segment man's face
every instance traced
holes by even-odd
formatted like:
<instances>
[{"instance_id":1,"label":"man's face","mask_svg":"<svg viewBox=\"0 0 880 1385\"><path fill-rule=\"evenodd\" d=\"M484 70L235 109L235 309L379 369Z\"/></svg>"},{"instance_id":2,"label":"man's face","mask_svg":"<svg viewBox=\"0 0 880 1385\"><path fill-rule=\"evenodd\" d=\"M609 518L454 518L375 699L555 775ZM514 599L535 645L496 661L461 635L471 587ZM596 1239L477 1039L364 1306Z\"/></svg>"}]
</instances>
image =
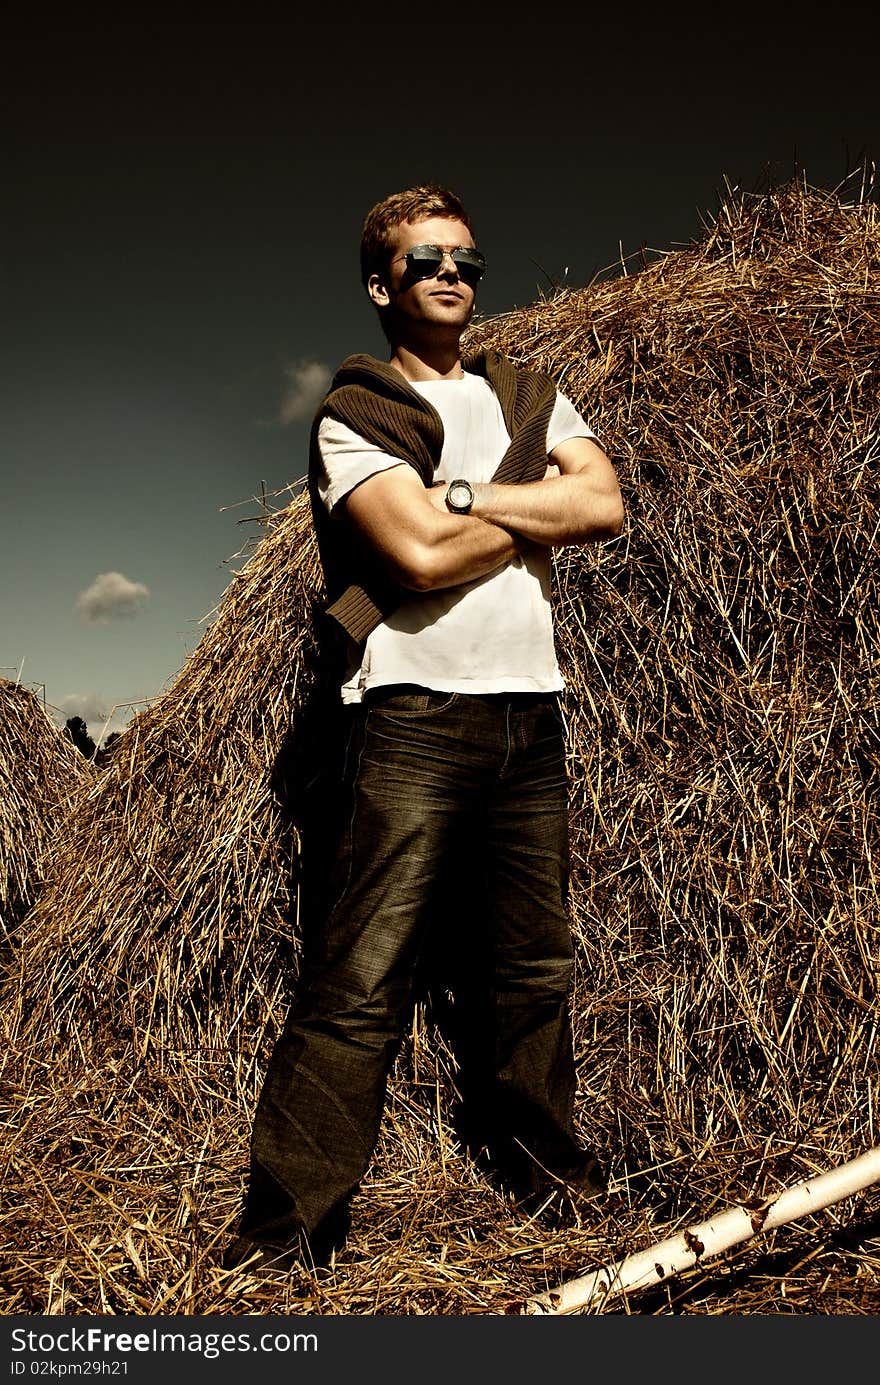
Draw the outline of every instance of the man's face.
<instances>
[{"instance_id":1,"label":"man's face","mask_svg":"<svg viewBox=\"0 0 880 1385\"><path fill-rule=\"evenodd\" d=\"M446 254L437 273L429 279L414 280L408 271L405 257L406 251L421 244L431 244L450 251L458 247L474 247L474 241L466 226L456 218L430 217L419 221L402 223L395 229L389 262L383 275L372 275L368 284L369 295L377 307L388 310L389 325L395 338L413 331L423 336L425 328L444 334L461 333L470 321L475 305L475 289L462 281L457 266Z\"/></svg>"}]
</instances>

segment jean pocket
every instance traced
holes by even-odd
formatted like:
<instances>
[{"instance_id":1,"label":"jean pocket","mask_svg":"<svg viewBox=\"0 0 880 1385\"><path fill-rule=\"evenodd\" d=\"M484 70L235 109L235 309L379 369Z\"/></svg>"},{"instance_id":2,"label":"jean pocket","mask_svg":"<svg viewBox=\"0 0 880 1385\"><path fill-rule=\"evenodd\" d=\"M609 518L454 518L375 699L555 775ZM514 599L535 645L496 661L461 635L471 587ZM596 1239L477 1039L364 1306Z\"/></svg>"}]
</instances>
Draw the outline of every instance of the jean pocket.
<instances>
[{"instance_id":1,"label":"jean pocket","mask_svg":"<svg viewBox=\"0 0 880 1385\"><path fill-rule=\"evenodd\" d=\"M378 688L369 694L366 700L370 715L376 714L392 720L420 720L439 715L453 707L461 695L453 692L414 688L403 691L398 687Z\"/></svg>"}]
</instances>

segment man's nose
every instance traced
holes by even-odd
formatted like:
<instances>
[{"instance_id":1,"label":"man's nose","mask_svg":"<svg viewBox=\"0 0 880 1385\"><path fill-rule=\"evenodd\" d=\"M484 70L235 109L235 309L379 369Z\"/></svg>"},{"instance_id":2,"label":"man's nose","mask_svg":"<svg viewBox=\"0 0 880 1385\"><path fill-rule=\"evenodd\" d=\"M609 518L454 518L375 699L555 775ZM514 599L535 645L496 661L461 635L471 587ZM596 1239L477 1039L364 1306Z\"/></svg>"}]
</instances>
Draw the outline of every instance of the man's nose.
<instances>
[{"instance_id":1,"label":"man's nose","mask_svg":"<svg viewBox=\"0 0 880 1385\"><path fill-rule=\"evenodd\" d=\"M452 255L451 251L445 250L438 273L438 277L441 275L458 277L458 267Z\"/></svg>"}]
</instances>

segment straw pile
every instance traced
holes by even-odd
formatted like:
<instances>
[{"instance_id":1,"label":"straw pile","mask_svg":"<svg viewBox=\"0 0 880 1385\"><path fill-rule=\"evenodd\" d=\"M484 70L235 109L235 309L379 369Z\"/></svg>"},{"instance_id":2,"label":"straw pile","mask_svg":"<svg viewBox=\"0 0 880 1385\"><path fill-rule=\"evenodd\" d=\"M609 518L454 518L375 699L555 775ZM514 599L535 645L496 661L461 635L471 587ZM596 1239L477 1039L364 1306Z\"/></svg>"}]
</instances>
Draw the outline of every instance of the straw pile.
<instances>
[{"instance_id":1,"label":"straw pile","mask_svg":"<svg viewBox=\"0 0 880 1385\"><path fill-rule=\"evenodd\" d=\"M329 1280L304 1274L274 1285L222 1273L215 1262L236 1217L258 1079L296 967L296 826L280 802L299 778L315 683L311 613L320 586L304 496L277 514L176 683L124 732L59 849L53 880L28 918L20 974L6 996L10 1128L3 1241L18 1247L3 1272L9 1312L140 1312L482 1313L642 1247L736 1200L766 1195L877 1144L878 838L878 404L880 224L864 187L823 192L797 182L762 196L729 192L700 242L474 327L470 337L551 372L596 428L619 469L629 516L624 536L601 548L558 553L556 611L567 687L578 979L574 1001L581 1134L609 1159L618 1192L564 1233L518 1218L462 1157L445 1120L453 1063L419 1010L398 1063L377 1158L355 1204L355 1232ZM868 1314L880 1310L877 1189L796 1228L787 1228L630 1305L630 1312Z\"/></svg>"},{"instance_id":2,"label":"straw pile","mask_svg":"<svg viewBox=\"0 0 880 1385\"><path fill-rule=\"evenodd\" d=\"M72 795L93 777L90 765L70 741L53 725L36 693L21 685L0 678L0 715L3 725L3 750L0 756L0 960L23 917L33 905L51 857L51 843L59 827L64 826Z\"/></svg>"}]
</instances>

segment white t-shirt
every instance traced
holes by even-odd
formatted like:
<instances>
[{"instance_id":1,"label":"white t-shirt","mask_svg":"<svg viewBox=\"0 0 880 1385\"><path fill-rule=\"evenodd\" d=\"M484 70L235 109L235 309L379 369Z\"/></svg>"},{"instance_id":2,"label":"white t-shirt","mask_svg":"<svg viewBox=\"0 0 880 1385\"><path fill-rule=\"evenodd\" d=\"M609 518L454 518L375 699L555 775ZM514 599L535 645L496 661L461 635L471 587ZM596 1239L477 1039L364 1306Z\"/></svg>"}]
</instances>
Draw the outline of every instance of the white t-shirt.
<instances>
[{"instance_id":1,"label":"white t-shirt","mask_svg":"<svg viewBox=\"0 0 880 1385\"><path fill-rule=\"evenodd\" d=\"M461 585L425 593L413 593L373 630L362 647L351 644L349 665L342 689L343 703L359 703L367 689L387 684L410 683L440 691L474 693L559 691L564 685L555 654L550 599L550 550L541 548L515 558L491 574ZM444 442L435 480L464 478L476 483L490 480L510 442L499 401L486 378L467 372L463 379L410 382L435 407L443 422ZM319 496L329 511L358 484L377 472L403 463L369 443L342 423L326 417L320 425L318 439L324 474L318 476ZM558 391L547 434L547 453L569 438L596 436L570 402Z\"/></svg>"}]
</instances>

